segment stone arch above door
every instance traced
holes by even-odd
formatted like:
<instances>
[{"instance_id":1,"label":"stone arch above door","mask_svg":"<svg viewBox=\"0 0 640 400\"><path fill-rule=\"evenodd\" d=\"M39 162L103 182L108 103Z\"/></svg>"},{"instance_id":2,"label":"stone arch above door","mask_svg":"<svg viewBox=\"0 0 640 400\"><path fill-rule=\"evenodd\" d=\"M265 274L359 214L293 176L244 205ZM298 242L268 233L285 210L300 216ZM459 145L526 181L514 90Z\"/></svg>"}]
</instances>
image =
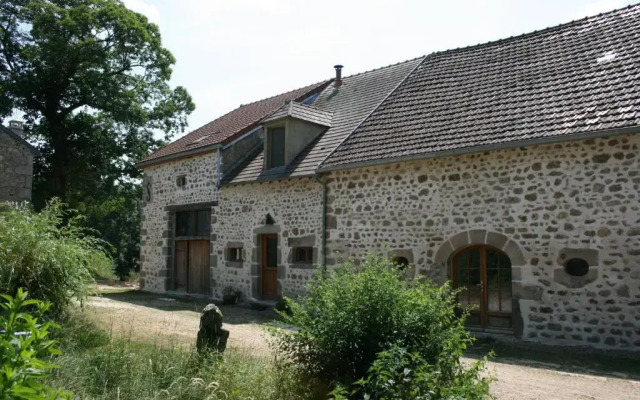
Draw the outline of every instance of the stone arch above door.
<instances>
[{"instance_id":1,"label":"stone arch above door","mask_svg":"<svg viewBox=\"0 0 640 400\"><path fill-rule=\"evenodd\" d=\"M493 247L506 253L510 260L512 267L523 266L525 262L520 246L513 240L502 234L486 230L469 230L457 234L451 237L442 244L434 256L434 262L437 263L449 264L454 254L468 246L477 245L488 245Z\"/></svg>"}]
</instances>

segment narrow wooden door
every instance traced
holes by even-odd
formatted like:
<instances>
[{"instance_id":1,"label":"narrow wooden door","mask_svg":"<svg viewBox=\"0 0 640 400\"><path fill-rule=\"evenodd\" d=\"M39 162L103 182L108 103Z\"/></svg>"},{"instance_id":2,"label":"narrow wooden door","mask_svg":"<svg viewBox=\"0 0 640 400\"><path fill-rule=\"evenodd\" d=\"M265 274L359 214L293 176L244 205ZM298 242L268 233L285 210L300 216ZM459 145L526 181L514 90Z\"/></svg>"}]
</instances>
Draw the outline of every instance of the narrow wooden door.
<instances>
[{"instance_id":1,"label":"narrow wooden door","mask_svg":"<svg viewBox=\"0 0 640 400\"><path fill-rule=\"evenodd\" d=\"M454 286L463 289L458 296L458 301L463 308L473 307L467 320L467 325L485 329L512 329L511 263L507 255L498 249L483 245L468 248L455 255L453 262L454 270Z\"/></svg>"},{"instance_id":2,"label":"narrow wooden door","mask_svg":"<svg viewBox=\"0 0 640 400\"><path fill-rule=\"evenodd\" d=\"M277 263L278 235L262 235L262 263L262 296L266 299L272 299L276 298L278 294L277 289Z\"/></svg>"},{"instance_id":3,"label":"narrow wooden door","mask_svg":"<svg viewBox=\"0 0 640 400\"><path fill-rule=\"evenodd\" d=\"M189 259L188 282L188 292L198 294L210 294L209 263L209 241L203 240L189 240Z\"/></svg>"},{"instance_id":4,"label":"narrow wooden door","mask_svg":"<svg viewBox=\"0 0 640 400\"><path fill-rule=\"evenodd\" d=\"M175 243L175 251L176 255L175 260L176 264L175 267L175 271L174 290L187 290L188 263L189 249L189 241L185 240L177 240Z\"/></svg>"}]
</instances>

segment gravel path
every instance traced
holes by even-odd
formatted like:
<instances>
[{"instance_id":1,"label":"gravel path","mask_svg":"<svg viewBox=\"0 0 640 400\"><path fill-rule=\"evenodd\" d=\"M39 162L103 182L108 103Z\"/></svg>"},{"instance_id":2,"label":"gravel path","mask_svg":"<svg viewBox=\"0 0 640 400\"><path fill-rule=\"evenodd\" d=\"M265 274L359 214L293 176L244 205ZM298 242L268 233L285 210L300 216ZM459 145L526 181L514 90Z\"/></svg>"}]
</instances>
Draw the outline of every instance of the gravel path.
<instances>
[{"instance_id":1,"label":"gravel path","mask_svg":"<svg viewBox=\"0 0 640 400\"><path fill-rule=\"evenodd\" d=\"M90 297L87 302L87 313L103 327L115 335L148 342L151 337L159 345L180 346L189 346L194 344L199 324L199 313L204 303L193 300L193 303L164 300L156 296L138 294L134 296L116 293L100 297ZM622 374L620 378L556 371L553 364L531 363L524 365L490 362L489 369L498 379L492 386L492 391L498 400L598 400L602 399L621 400L640 400L640 381L631 379ZM230 331L229 347L245 350L256 355L262 354L267 357L270 353L266 341L268 334L265 328L267 324L273 320L274 314L270 311L257 311L235 306L222 306L221 310L225 316L225 328Z\"/></svg>"}]
</instances>

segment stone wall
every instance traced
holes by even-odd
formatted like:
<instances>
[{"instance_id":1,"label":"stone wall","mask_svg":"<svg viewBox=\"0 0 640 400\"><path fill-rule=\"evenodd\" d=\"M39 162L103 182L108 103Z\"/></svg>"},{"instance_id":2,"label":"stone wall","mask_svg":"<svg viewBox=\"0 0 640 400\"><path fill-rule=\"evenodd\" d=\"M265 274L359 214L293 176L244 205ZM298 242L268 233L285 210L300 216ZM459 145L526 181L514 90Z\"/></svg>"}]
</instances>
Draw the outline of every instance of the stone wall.
<instances>
[{"instance_id":1,"label":"stone wall","mask_svg":"<svg viewBox=\"0 0 640 400\"><path fill-rule=\"evenodd\" d=\"M0 132L0 202L6 201L19 202L31 200L32 184L33 166L34 156L31 150L19 141L5 133Z\"/></svg>"},{"instance_id":2,"label":"stone wall","mask_svg":"<svg viewBox=\"0 0 640 400\"><path fill-rule=\"evenodd\" d=\"M328 216L328 263L334 264L339 257L360 256L367 250L386 252L397 250L409 255L419 274L428 276L439 282L449 279L451 258L456 251L469 245L487 243L504 250L514 265L512 286L515 306L519 309L520 319L517 329L524 339L535 341L633 349L640 348L640 135L571 142L363 168L332 173L329 177ZM588 276L578 278L568 275L563 268L564 261L577 255L592 263Z\"/></svg>"},{"instance_id":3,"label":"stone wall","mask_svg":"<svg viewBox=\"0 0 640 400\"><path fill-rule=\"evenodd\" d=\"M173 260L174 212L184 206L191 208L210 208L214 219L216 212L215 202L219 199L219 192L216 186L217 173L216 158L216 152L206 154L149 166L144 169L140 260L141 264L141 287L147 291L162 292L170 289ZM178 177L186 178L186 184L182 187L178 186Z\"/></svg>"},{"instance_id":4,"label":"stone wall","mask_svg":"<svg viewBox=\"0 0 640 400\"><path fill-rule=\"evenodd\" d=\"M261 298L260 234L278 233L278 294L292 295L304 292L304 286L315 271L314 265L321 264L322 230L322 206L323 186L310 178L271 182L257 183L223 187L221 192L219 211L213 225L215 240L213 244L214 251L211 274L215 282L214 297L221 297L223 288L230 286L241 290L246 297ZM292 259L292 249L297 246L310 246L314 247L312 264L295 264ZM241 262L229 261L227 249L241 247L244 256ZM273 223L269 225L267 214L271 217Z\"/></svg>"}]
</instances>

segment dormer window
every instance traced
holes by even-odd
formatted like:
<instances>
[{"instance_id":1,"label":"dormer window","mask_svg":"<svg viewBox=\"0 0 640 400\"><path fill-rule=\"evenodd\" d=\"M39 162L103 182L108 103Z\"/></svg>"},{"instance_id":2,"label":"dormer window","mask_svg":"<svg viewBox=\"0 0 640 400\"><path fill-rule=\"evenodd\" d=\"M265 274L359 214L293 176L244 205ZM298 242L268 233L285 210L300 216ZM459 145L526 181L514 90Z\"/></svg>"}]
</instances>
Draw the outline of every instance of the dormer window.
<instances>
[{"instance_id":1,"label":"dormer window","mask_svg":"<svg viewBox=\"0 0 640 400\"><path fill-rule=\"evenodd\" d=\"M285 127L275 127L273 128L269 128L267 132L268 147L267 160L267 164L268 168L273 168L280 167L285 165Z\"/></svg>"}]
</instances>

